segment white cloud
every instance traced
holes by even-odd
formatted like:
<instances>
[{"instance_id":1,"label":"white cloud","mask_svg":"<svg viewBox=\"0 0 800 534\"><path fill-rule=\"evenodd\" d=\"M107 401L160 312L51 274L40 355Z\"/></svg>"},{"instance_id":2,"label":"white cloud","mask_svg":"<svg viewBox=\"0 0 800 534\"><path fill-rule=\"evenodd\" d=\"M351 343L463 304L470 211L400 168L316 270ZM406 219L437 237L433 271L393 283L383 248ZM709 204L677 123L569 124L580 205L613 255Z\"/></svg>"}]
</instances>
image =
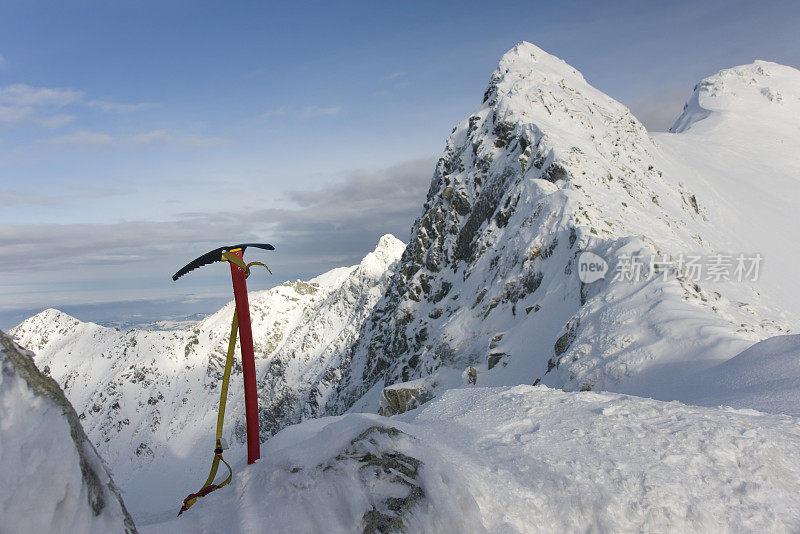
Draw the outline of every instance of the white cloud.
<instances>
[{"instance_id":1,"label":"white cloud","mask_svg":"<svg viewBox=\"0 0 800 534\"><path fill-rule=\"evenodd\" d=\"M7 202L18 205L39 205L43 206L48 205L55 205L63 203L61 199L54 197L32 194L17 190L0 187L0 196Z\"/></svg>"},{"instance_id":2,"label":"white cloud","mask_svg":"<svg viewBox=\"0 0 800 534\"><path fill-rule=\"evenodd\" d=\"M228 143L228 140L218 137L209 137L187 136L173 134L165 130L161 129L137 134L131 137L122 140L122 144L129 144L137 146L144 146L174 144L190 147L197 147L201 148L206 147L220 146Z\"/></svg>"},{"instance_id":3,"label":"white cloud","mask_svg":"<svg viewBox=\"0 0 800 534\"><path fill-rule=\"evenodd\" d=\"M76 119L75 114L57 113L57 111L66 106L82 106L99 109L104 112L119 113L126 113L136 111L151 106L147 104L127 104L101 100L86 100L84 92L72 89L64 88L35 87L25 84L19 83L4 86L0 86L0 122L15 123L26 123L40 126L49 129L60 128Z\"/></svg>"},{"instance_id":4,"label":"white cloud","mask_svg":"<svg viewBox=\"0 0 800 534\"><path fill-rule=\"evenodd\" d=\"M77 102L83 98L84 94L83 92L70 89L37 87L33 87L26 84L14 84L0 87L0 103L18 106L52 106L59 107Z\"/></svg>"},{"instance_id":5,"label":"white cloud","mask_svg":"<svg viewBox=\"0 0 800 534\"><path fill-rule=\"evenodd\" d=\"M195 148L205 148L219 146L227 144L228 140L218 137L203 137L175 134L163 129L159 129L128 136L121 136L115 137L106 133L85 131L77 131L73 133L49 139L49 143L59 146L80 147L106 147L131 148L168 145Z\"/></svg>"},{"instance_id":6,"label":"white cloud","mask_svg":"<svg viewBox=\"0 0 800 534\"><path fill-rule=\"evenodd\" d=\"M18 122L27 118L32 114L32 108L28 107L20 107L8 106L0 104L0 122Z\"/></svg>"},{"instance_id":7,"label":"white cloud","mask_svg":"<svg viewBox=\"0 0 800 534\"><path fill-rule=\"evenodd\" d=\"M102 111L116 113L128 113L137 111L151 107L151 104L145 103L129 104L100 100L91 100L84 103L87 107L100 109Z\"/></svg>"},{"instance_id":8,"label":"white cloud","mask_svg":"<svg viewBox=\"0 0 800 534\"><path fill-rule=\"evenodd\" d=\"M309 106L297 109L284 106L267 111L256 117L257 120L266 121L278 117L283 117L288 116L300 120L305 120L318 117L333 116L338 115L341 111L341 106Z\"/></svg>"},{"instance_id":9,"label":"white cloud","mask_svg":"<svg viewBox=\"0 0 800 534\"><path fill-rule=\"evenodd\" d=\"M70 134L53 138L49 140L52 144L64 147L107 147L113 144L114 138L108 134L86 131L78 131Z\"/></svg>"},{"instance_id":10,"label":"white cloud","mask_svg":"<svg viewBox=\"0 0 800 534\"><path fill-rule=\"evenodd\" d=\"M340 106L331 106L327 107L305 107L299 111L298 116L300 119L304 120L317 117L338 115L341 111Z\"/></svg>"},{"instance_id":11,"label":"white cloud","mask_svg":"<svg viewBox=\"0 0 800 534\"><path fill-rule=\"evenodd\" d=\"M6 62L6 60L2 54L0 54L0 67L2 67Z\"/></svg>"},{"instance_id":12,"label":"white cloud","mask_svg":"<svg viewBox=\"0 0 800 534\"><path fill-rule=\"evenodd\" d=\"M186 137L178 139L178 142L186 146L199 148L220 146L228 144L229 140L219 137Z\"/></svg>"},{"instance_id":13,"label":"white cloud","mask_svg":"<svg viewBox=\"0 0 800 534\"><path fill-rule=\"evenodd\" d=\"M129 138L129 142L134 145L143 146L158 144L164 144L174 140L173 136L165 130L154 130L147 132L137 134Z\"/></svg>"},{"instance_id":14,"label":"white cloud","mask_svg":"<svg viewBox=\"0 0 800 534\"><path fill-rule=\"evenodd\" d=\"M77 118L73 115L60 113L50 115L46 114L37 113L36 109L30 106L11 106L0 104L0 123L15 123L26 122L41 126L47 129L57 129L71 122Z\"/></svg>"},{"instance_id":15,"label":"white cloud","mask_svg":"<svg viewBox=\"0 0 800 534\"><path fill-rule=\"evenodd\" d=\"M74 121L77 118L73 115L65 114L55 114L57 115L46 116L38 118L37 121L39 124L48 129L56 129L64 126Z\"/></svg>"},{"instance_id":16,"label":"white cloud","mask_svg":"<svg viewBox=\"0 0 800 534\"><path fill-rule=\"evenodd\" d=\"M257 116L256 118L260 120L268 120L272 118L286 115L290 110L286 107L281 107L279 108L275 108Z\"/></svg>"}]
</instances>

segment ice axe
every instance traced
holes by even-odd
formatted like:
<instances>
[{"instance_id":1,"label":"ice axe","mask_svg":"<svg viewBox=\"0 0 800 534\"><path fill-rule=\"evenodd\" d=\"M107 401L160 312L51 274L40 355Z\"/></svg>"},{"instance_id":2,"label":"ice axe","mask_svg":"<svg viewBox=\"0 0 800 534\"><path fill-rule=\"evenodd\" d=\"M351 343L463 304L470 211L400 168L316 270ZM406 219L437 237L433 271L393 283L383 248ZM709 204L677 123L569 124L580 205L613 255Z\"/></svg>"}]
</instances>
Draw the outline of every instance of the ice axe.
<instances>
[{"instance_id":1,"label":"ice axe","mask_svg":"<svg viewBox=\"0 0 800 534\"><path fill-rule=\"evenodd\" d=\"M222 457L222 451L226 446L222 437L222 429L228 385L238 329L241 349L244 389L248 458L248 464L252 464L260 458L260 449L257 389L252 332L246 283L246 278L250 275L250 266L257 265L270 269L261 262L245 263L243 257L246 248L251 247L274 251L273 245L260 243L249 243L231 246L224 246L206 253L186 265L172 276L174 281L193 270L212 263L226 261L230 263L230 267L235 301L235 308L220 399L213 464L208 479L201 490L190 495L185 499L179 515L195 503L197 499L229 483L232 477L230 467ZM220 484L213 484L220 461L228 467L229 477Z\"/></svg>"}]
</instances>

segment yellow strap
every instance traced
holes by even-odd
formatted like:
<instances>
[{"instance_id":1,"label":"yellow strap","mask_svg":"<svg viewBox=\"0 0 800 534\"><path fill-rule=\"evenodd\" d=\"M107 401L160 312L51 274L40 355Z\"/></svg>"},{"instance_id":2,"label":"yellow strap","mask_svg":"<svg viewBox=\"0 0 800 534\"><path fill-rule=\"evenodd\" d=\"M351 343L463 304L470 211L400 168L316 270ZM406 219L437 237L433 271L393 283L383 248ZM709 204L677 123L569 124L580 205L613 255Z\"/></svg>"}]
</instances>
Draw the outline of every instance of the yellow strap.
<instances>
[{"instance_id":1,"label":"yellow strap","mask_svg":"<svg viewBox=\"0 0 800 534\"><path fill-rule=\"evenodd\" d=\"M238 256L229 251L222 252L222 261L227 261L237 266L245 272L245 278L249 277L250 273L250 267L255 265L262 266L268 270L272 275L272 273L268 266L261 262L255 261L245 264L245 262Z\"/></svg>"},{"instance_id":2,"label":"yellow strap","mask_svg":"<svg viewBox=\"0 0 800 534\"><path fill-rule=\"evenodd\" d=\"M232 321L225 367L220 395L216 432L215 451L209 475L198 494L213 486L220 462L226 466L229 472L228 477L222 482L214 487L211 491L218 489L230 483L232 479L232 469L222 456L221 452L221 442L226 401L238 330L238 316L235 310ZM256 261L245 264L241 258L229 252L222 252L222 260L235 264L245 272L245 278L250 275L250 267L256 265L265 267L272 274L271 270L264 264ZM205 493L198 496L186 499L178 515L187 510Z\"/></svg>"},{"instance_id":3,"label":"yellow strap","mask_svg":"<svg viewBox=\"0 0 800 534\"><path fill-rule=\"evenodd\" d=\"M221 442L225 409L228 389L238 330L238 316L235 310L232 321L225 367L220 395L216 432L215 448L215 452L209 474L199 493L213 485L218 469L220 461L225 464L229 472L228 477L221 483L216 486L213 491L222 487L231 482L232 478L232 470L230 466L223 458L221 452ZM198 497L186 498L178 515L187 510L196 502Z\"/></svg>"}]
</instances>

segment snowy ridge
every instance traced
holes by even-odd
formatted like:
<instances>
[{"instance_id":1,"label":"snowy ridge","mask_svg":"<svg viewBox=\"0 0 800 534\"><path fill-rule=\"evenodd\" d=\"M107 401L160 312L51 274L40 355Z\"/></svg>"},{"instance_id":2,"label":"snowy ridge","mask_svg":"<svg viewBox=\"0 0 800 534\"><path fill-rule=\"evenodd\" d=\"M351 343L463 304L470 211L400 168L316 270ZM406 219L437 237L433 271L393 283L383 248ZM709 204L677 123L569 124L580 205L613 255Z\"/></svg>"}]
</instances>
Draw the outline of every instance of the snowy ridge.
<instances>
[{"instance_id":1,"label":"snowy ridge","mask_svg":"<svg viewBox=\"0 0 800 534\"><path fill-rule=\"evenodd\" d=\"M135 534L136 529L104 464L81 427L77 414L55 382L38 371L29 354L25 354L7 335L0 331L0 463L3 467L2 486L0 493L0 514L3 532L81 532L94 533L121 532Z\"/></svg>"},{"instance_id":2,"label":"snowy ridge","mask_svg":"<svg viewBox=\"0 0 800 534\"><path fill-rule=\"evenodd\" d=\"M60 383L79 412L89 436L109 463L123 487L161 487L163 491L130 495L129 506L135 511L174 504L205 476L205 460L212 446L220 383L223 373L233 307L232 302L188 330L160 331L130 330L126 332L82 322L56 310L47 310L21 323L11 331L20 344L35 352L37 365ZM336 269L308 281L287 282L272 289L249 294L258 380L261 435L263 440L285 426L318 415L330 390L329 381L341 373L340 356L356 338L361 324L383 292L391 269L405 245L389 234L357 266ZM233 448L231 459L242 452L245 432L243 395L237 343L237 359L233 369L226 418L225 436ZM186 466L184 457L197 460Z\"/></svg>"}]
</instances>

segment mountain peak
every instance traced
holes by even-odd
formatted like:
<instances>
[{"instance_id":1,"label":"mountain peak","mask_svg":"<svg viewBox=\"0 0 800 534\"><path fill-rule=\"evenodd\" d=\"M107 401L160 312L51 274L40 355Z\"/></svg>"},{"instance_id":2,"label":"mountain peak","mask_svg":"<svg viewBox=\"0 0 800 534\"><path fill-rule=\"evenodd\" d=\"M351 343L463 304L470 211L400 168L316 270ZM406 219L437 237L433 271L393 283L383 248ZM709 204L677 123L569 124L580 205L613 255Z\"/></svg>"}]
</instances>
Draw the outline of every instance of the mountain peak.
<instances>
[{"instance_id":1,"label":"mountain peak","mask_svg":"<svg viewBox=\"0 0 800 534\"><path fill-rule=\"evenodd\" d=\"M376 280L386 275L388 268L399 259L405 248L405 244L401 241L391 234L385 234L380 239L375 249L364 257L360 263L359 268L364 274Z\"/></svg>"},{"instance_id":2,"label":"mountain peak","mask_svg":"<svg viewBox=\"0 0 800 534\"><path fill-rule=\"evenodd\" d=\"M741 118L751 122L768 122L763 119L765 114L770 116L769 122L775 120L796 122L796 118L800 112L800 72L795 68L768 61L757 60L752 63L721 70L714 75L704 78L695 88L681 115L669 131L679 133L695 127L700 121L712 117L710 121L704 122L704 128L714 127L723 119Z\"/></svg>"},{"instance_id":3,"label":"mountain peak","mask_svg":"<svg viewBox=\"0 0 800 534\"><path fill-rule=\"evenodd\" d=\"M500 59L498 69L505 72L510 72L515 71L524 72L529 70L533 67L546 70L555 71L561 71L573 76L577 75L583 81L583 76L575 69L563 60L555 56L548 53L534 44L526 41L522 41L506 52Z\"/></svg>"},{"instance_id":4,"label":"mountain peak","mask_svg":"<svg viewBox=\"0 0 800 534\"><path fill-rule=\"evenodd\" d=\"M562 87L587 86L586 82L581 73L564 61L548 53L531 43L523 41L512 48L501 57L496 70L492 74L488 90L484 96L484 102L493 103L508 96L529 94L536 91L537 87L541 86L546 87L553 83L560 83Z\"/></svg>"}]
</instances>

